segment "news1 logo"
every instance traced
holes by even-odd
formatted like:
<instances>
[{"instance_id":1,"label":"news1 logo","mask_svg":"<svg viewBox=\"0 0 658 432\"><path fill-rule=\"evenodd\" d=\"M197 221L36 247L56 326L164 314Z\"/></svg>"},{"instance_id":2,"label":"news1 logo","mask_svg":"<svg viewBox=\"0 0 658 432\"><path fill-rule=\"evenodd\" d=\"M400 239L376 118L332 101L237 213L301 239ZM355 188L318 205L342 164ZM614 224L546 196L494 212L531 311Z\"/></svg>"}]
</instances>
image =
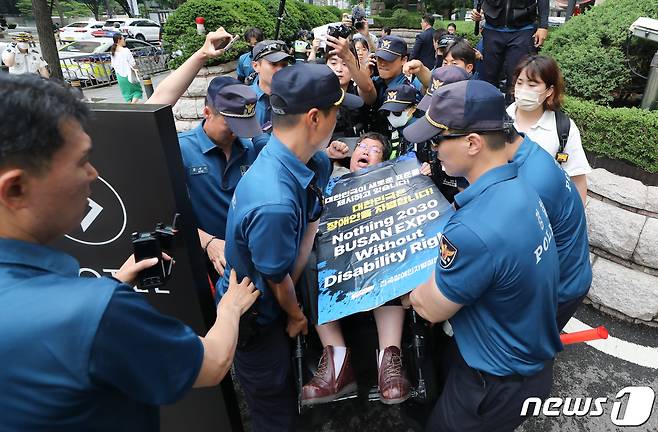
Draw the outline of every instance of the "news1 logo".
<instances>
[{"instance_id":1,"label":"news1 logo","mask_svg":"<svg viewBox=\"0 0 658 432\"><path fill-rule=\"evenodd\" d=\"M553 397L549 398L544 401L536 397L532 397L525 400L521 410L521 416L537 416L541 414L548 417L555 417L563 415L569 417L578 416L598 417L604 414L604 407L609 402L607 397L591 398L569 397L565 398ZM650 417L654 405L655 395L653 388L642 386L630 386L622 389L616 394L610 415L612 423L617 426L640 426L647 422ZM625 395L629 395L622 411Z\"/></svg>"}]
</instances>

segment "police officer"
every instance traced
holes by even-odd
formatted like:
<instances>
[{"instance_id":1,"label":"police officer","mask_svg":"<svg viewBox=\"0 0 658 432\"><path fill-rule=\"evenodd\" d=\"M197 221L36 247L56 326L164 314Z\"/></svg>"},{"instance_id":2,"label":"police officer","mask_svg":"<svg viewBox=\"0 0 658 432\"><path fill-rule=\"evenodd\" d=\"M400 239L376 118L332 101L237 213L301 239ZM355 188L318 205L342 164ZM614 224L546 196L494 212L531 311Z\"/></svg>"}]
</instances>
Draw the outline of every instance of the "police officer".
<instances>
[{"instance_id":1,"label":"police officer","mask_svg":"<svg viewBox=\"0 0 658 432\"><path fill-rule=\"evenodd\" d=\"M99 175L89 160L91 141L82 126L89 115L88 109L66 88L31 75L16 76L0 74L0 117L4 122L0 132L0 314L0 361L4 366L0 369L2 429L63 431L78 430L116 431L120 430L159 431L159 405L172 403L183 397L190 388L216 385L230 368L237 340L239 317L259 295L247 278L238 284L233 273L227 292L218 307L218 319L205 337L200 338L189 327L156 311L131 285L138 272L157 263L157 258L136 263L130 258L114 278L79 278L79 265L75 258L46 246L80 224L88 204L90 185Z\"/></svg>"},{"instance_id":2,"label":"police officer","mask_svg":"<svg viewBox=\"0 0 658 432\"><path fill-rule=\"evenodd\" d=\"M249 44L250 51L241 55L238 60L238 63L236 71L237 79L244 83L248 77L250 77L254 71L252 63L253 61L253 50L256 44L264 40L264 35L262 30L253 26L244 33L244 40Z\"/></svg>"},{"instance_id":3,"label":"police officer","mask_svg":"<svg viewBox=\"0 0 658 432\"><path fill-rule=\"evenodd\" d=\"M396 36L386 36L381 39L381 42L375 53L379 75L372 78L377 92L377 101L373 106L371 120L371 130L386 134L388 129L386 117L381 115L377 111L387 99L387 91L402 84L411 84L417 89L416 102L420 101L422 84L415 77L411 82L403 73L403 67L407 59L407 45L403 38Z\"/></svg>"},{"instance_id":4,"label":"police officer","mask_svg":"<svg viewBox=\"0 0 658 432\"><path fill-rule=\"evenodd\" d=\"M498 87L502 67L505 67L506 86L513 85L514 72L520 60L524 57L535 52L542 45L548 34L549 0L483 0L481 12L475 9L472 12L472 19L479 22L484 14L485 20L483 35L483 49L486 54L483 58L483 69L481 78Z\"/></svg>"},{"instance_id":5,"label":"police officer","mask_svg":"<svg viewBox=\"0 0 658 432\"><path fill-rule=\"evenodd\" d=\"M223 274L225 264L224 251L225 230L229 204L238 182L252 164L267 141L267 135L263 134L255 116L256 95L251 88L228 76L220 76L213 79L210 83L203 112L204 120L194 129L179 134L179 140L183 162L185 166L188 191L196 218L201 245L217 273ZM261 135L253 140L249 139Z\"/></svg>"},{"instance_id":6,"label":"police officer","mask_svg":"<svg viewBox=\"0 0 658 432\"><path fill-rule=\"evenodd\" d=\"M307 320L297 302L293 286L308 258L317 226L322 204L321 192L327 184L331 169L330 161L322 151L327 145L334 129L338 108L342 105L357 109L363 102L359 97L344 92L336 75L325 65L302 63L279 70L273 77L271 94L273 133L264 149L237 186L229 211L226 233L226 251L227 267L218 289L218 297L222 298L227 287L229 270L233 269L241 276L249 275L263 295L255 308L257 319L249 340L241 339L235 362L235 372L245 392L254 430L294 430L296 411L295 397L291 379L289 338L307 332Z\"/></svg>"},{"instance_id":7,"label":"police officer","mask_svg":"<svg viewBox=\"0 0 658 432\"><path fill-rule=\"evenodd\" d=\"M465 177L471 185L455 197L456 211L444 229L434 276L410 293L409 300L416 311L427 320L437 322L450 319L457 347L444 389L432 412L427 427L427 431L511 431L523 421L519 414L524 400L529 397L547 397L552 383L552 358L562 348L555 319L559 274L557 249L544 204L535 191L517 177L518 165L508 163L504 96L487 82L469 80L443 86L434 95L426 116L404 130L405 136L412 141L436 140L440 159L448 175Z\"/></svg>"},{"instance_id":8,"label":"police officer","mask_svg":"<svg viewBox=\"0 0 658 432\"><path fill-rule=\"evenodd\" d=\"M6 48L2 55L2 61L9 69L9 74L38 74L44 78L49 78L48 66L37 49L33 47L33 41L32 36L28 33L21 33L14 38L15 42Z\"/></svg>"},{"instance_id":9,"label":"police officer","mask_svg":"<svg viewBox=\"0 0 658 432\"><path fill-rule=\"evenodd\" d=\"M288 65L293 58L288 52L287 46L283 41L277 40L265 40L256 44L253 50L253 60L252 64L255 71L258 74L251 85L251 87L257 95L256 116L263 131L267 132L271 132L271 111L270 100L272 78L275 73Z\"/></svg>"},{"instance_id":10,"label":"police officer","mask_svg":"<svg viewBox=\"0 0 658 432\"><path fill-rule=\"evenodd\" d=\"M402 133L403 129L412 123L423 114L417 109L416 102L416 89L412 86L408 84L403 84L395 87L390 87L386 94L387 98L379 109L380 113L385 115L389 124L388 133L391 139L392 152L389 158L394 159L411 151L415 151L414 144L405 139Z\"/></svg>"},{"instance_id":11,"label":"police officer","mask_svg":"<svg viewBox=\"0 0 658 432\"><path fill-rule=\"evenodd\" d=\"M575 312L589 290L592 280L592 270L590 261L586 217L581 197L571 178L557 163L555 159L535 142L525 136L521 136L514 131L508 140L507 149L508 158L519 166L519 178L534 188L544 203L552 228L558 252L560 267L560 277L558 291L557 325L560 331Z\"/></svg>"}]
</instances>

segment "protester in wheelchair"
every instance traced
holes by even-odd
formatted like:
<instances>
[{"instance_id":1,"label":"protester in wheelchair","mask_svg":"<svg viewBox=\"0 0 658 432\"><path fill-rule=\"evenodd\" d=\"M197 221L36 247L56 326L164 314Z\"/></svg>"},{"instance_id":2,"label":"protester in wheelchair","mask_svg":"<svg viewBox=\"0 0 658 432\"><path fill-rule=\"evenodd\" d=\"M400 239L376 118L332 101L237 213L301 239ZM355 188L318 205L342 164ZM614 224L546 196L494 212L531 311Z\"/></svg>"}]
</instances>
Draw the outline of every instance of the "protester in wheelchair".
<instances>
[{"instance_id":1,"label":"protester in wheelchair","mask_svg":"<svg viewBox=\"0 0 658 432\"><path fill-rule=\"evenodd\" d=\"M355 391L357 387L356 378L351 364L350 351L346 346L339 321L335 321L315 327L323 347L323 352L314 376L302 389L302 405L311 405L328 402ZM378 367L378 382L381 402L388 404L396 404L407 400L410 395L410 385L402 366L401 351L401 343L405 313L399 301L393 301L378 308L373 311L377 329L379 346ZM384 136L374 131L361 136L352 153L350 160L350 171L354 172L387 160L391 152L390 141ZM349 150L345 146L344 150L347 155Z\"/></svg>"}]
</instances>

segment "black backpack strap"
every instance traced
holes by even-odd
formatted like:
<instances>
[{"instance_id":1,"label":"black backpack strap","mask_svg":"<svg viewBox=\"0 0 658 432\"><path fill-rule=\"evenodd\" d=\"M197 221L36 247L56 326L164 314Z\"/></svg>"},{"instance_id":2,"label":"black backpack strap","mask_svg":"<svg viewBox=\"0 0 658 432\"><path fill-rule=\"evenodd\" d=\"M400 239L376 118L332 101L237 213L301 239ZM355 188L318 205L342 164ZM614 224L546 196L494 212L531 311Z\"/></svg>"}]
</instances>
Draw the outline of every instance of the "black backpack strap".
<instances>
[{"instance_id":1,"label":"black backpack strap","mask_svg":"<svg viewBox=\"0 0 658 432\"><path fill-rule=\"evenodd\" d=\"M561 163L565 162L568 157L564 152L568 139L570 131L570 118L561 110L555 111L556 126L559 143L558 153L555 156L557 161ZM566 159L564 156L561 157L560 155L566 155Z\"/></svg>"}]
</instances>

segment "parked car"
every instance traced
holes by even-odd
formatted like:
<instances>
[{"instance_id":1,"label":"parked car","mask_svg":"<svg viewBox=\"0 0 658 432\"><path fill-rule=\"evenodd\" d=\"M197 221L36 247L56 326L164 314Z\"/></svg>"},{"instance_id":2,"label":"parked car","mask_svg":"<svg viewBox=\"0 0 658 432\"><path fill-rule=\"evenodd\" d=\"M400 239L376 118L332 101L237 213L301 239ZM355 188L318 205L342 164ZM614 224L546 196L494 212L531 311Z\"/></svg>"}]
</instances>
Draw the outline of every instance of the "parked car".
<instances>
[{"instance_id":1,"label":"parked car","mask_svg":"<svg viewBox=\"0 0 658 432\"><path fill-rule=\"evenodd\" d=\"M160 25L153 21L148 19L136 18L115 18L106 21L102 27L103 30L110 31L120 31L129 37L144 41L151 41L155 42L160 40L161 34L161 29ZM118 28L115 24L119 24Z\"/></svg>"},{"instance_id":2,"label":"parked car","mask_svg":"<svg viewBox=\"0 0 658 432\"><path fill-rule=\"evenodd\" d=\"M91 21L87 22L75 22L63 27L59 29L59 37L62 42L70 42L92 38L92 32L102 28L104 22L98 22Z\"/></svg>"},{"instance_id":3,"label":"parked car","mask_svg":"<svg viewBox=\"0 0 658 432\"><path fill-rule=\"evenodd\" d=\"M113 43L113 38L99 37L97 38L77 41L66 45L59 49L60 65L65 79L69 81L75 79L83 81L85 86L111 81L115 79L114 72L111 67L111 58L110 49ZM148 66L149 72L165 70L167 57L163 49L144 41L128 38L125 46L132 51L139 69L144 69Z\"/></svg>"}]
</instances>

